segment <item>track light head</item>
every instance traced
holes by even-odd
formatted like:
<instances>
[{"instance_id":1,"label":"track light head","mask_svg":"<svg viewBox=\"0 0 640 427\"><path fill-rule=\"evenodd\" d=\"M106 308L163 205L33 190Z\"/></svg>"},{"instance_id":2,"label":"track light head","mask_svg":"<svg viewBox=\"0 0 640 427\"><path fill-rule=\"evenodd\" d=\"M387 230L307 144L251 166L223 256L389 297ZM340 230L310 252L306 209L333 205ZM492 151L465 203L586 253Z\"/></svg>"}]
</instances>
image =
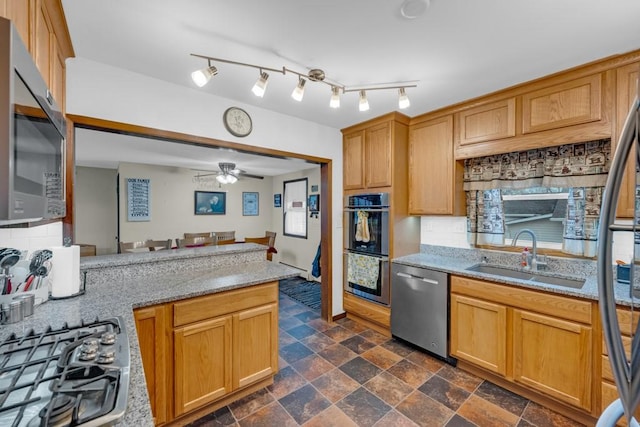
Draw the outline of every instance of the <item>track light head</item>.
<instances>
[{"instance_id":1,"label":"track light head","mask_svg":"<svg viewBox=\"0 0 640 427\"><path fill-rule=\"evenodd\" d=\"M211 77L215 76L218 72L217 68L211 65L206 68L194 71L191 75L192 80L198 87L202 87L207 84Z\"/></svg>"},{"instance_id":2,"label":"track light head","mask_svg":"<svg viewBox=\"0 0 640 427\"><path fill-rule=\"evenodd\" d=\"M335 86L332 86L332 93L330 101L330 104L329 104L331 108L339 108L340 106L340 99L339 88Z\"/></svg>"},{"instance_id":3,"label":"track light head","mask_svg":"<svg viewBox=\"0 0 640 427\"><path fill-rule=\"evenodd\" d=\"M369 104L366 96L366 92L363 90L360 91L359 106L359 111L363 112L369 110Z\"/></svg>"},{"instance_id":4,"label":"track light head","mask_svg":"<svg viewBox=\"0 0 640 427\"><path fill-rule=\"evenodd\" d=\"M410 105L410 101L407 95L406 96L405 88L399 88L399 96L398 105L400 109L405 109L409 107Z\"/></svg>"},{"instance_id":5,"label":"track light head","mask_svg":"<svg viewBox=\"0 0 640 427\"><path fill-rule=\"evenodd\" d=\"M291 95L291 97L295 100L299 102L302 101L304 94L304 86L306 82L306 80L301 77L299 77L299 81L297 86L294 89Z\"/></svg>"},{"instance_id":6,"label":"track light head","mask_svg":"<svg viewBox=\"0 0 640 427\"><path fill-rule=\"evenodd\" d=\"M259 97L263 97L266 90L267 85L269 76L266 72L262 71L261 70L259 79L257 80L252 89L252 91L255 95Z\"/></svg>"}]
</instances>

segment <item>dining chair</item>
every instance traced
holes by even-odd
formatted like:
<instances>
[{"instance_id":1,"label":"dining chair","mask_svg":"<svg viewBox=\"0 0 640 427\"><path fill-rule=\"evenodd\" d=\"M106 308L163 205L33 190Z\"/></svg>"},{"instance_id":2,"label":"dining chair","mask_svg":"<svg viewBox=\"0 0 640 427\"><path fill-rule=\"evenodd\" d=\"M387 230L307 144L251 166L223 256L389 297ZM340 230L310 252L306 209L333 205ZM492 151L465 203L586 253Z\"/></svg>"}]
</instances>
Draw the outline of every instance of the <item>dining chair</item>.
<instances>
[{"instance_id":1,"label":"dining chair","mask_svg":"<svg viewBox=\"0 0 640 427\"><path fill-rule=\"evenodd\" d=\"M271 231L265 231L265 236L269 237L269 241L268 243L269 249L267 252L267 260L272 261L272 257L274 253L277 253L277 250L275 248L275 244L276 234L278 233Z\"/></svg>"},{"instance_id":2,"label":"dining chair","mask_svg":"<svg viewBox=\"0 0 640 427\"><path fill-rule=\"evenodd\" d=\"M176 237L176 243L178 248L202 247L205 246L214 246L218 243L215 237L208 236L198 236L200 237L186 238L181 239Z\"/></svg>"},{"instance_id":3,"label":"dining chair","mask_svg":"<svg viewBox=\"0 0 640 427\"><path fill-rule=\"evenodd\" d=\"M217 244L218 246L223 245L231 244L235 244L236 242L235 238L231 239L221 240L217 240Z\"/></svg>"},{"instance_id":4,"label":"dining chair","mask_svg":"<svg viewBox=\"0 0 640 427\"><path fill-rule=\"evenodd\" d=\"M184 238L187 239L199 237L213 237L213 233L211 232L200 232L196 233L184 233Z\"/></svg>"},{"instance_id":5,"label":"dining chair","mask_svg":"<svg viewBox=\"0 0 640 427\"><path fill-rule=\"evenodd\" d=\"M233 240L235 243L235 230L231 231L217 231L212 233L212 235L214 235L218 241L225 240Z\"/></svg>"},{"instance_id":6,"label":"dining chair","mask_svg":"<svg viewBox=\"0 0 640 427\"><path fill-rule=\"evenodd\" d=\"M142 252L141 249L146 249L149 251L153 251L167 249L171 249L171 238L166 240L151 240L128 242L120 242L119 245L121 253L130 252Z\"/></svg>"}]
</instances>

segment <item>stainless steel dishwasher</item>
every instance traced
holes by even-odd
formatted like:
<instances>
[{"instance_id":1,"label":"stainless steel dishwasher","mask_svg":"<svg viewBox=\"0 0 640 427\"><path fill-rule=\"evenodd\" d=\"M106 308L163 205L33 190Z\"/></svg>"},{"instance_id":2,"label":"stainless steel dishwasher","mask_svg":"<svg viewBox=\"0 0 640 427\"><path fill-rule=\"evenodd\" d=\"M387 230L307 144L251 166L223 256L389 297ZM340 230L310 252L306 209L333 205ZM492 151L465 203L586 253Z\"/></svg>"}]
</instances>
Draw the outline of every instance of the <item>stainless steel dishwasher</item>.
<instances>
[{"instance_id":1,"label":"stainless steel dishwasher","mask_svg":"<svg viewBox=\"0 0 640 427\"><path fill-rule=\"evenodd\" d=\"M449 358L448 349L449 297L449 287L448 274L428 269L392 263L391 310L391 329L392 335L424 349L446 360L450 363L455 363L455 359Z\"/></svg>"}]
</instances>

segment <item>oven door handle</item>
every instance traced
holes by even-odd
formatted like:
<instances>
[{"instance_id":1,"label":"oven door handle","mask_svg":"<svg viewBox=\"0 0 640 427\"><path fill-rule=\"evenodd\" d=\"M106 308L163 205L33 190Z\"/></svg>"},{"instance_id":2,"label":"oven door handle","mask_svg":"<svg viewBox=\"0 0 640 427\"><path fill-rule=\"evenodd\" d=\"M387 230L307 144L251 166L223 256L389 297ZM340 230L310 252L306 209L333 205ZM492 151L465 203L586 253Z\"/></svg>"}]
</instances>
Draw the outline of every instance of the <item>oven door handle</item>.
<instances>
[{"instance_id":1,"label":"oven door handle","mask_svg":"<svg viewBox=\"0 0 640 427\"><path fill-rule=\"evenodd\" d=\"M396 275L400 277L407 278L424 281L424 282L435 285L438 285L439 282L431 279L429 279L422 277L409 274L401 272L397 272Z\"/></svg>"},{"instance_id":2,"label":"oven door handle","mask_svg":"<svg viewBox=\"0 0 640 427\"><path fill-rule=\"evenodd\" d=\"M355 208L345 208L344 211L347 212L361 212L359 211L366 212L389 212L389 208L374 208L368 207L366 208L359 208L361 209Z\"/></svg>"}]
</instances>

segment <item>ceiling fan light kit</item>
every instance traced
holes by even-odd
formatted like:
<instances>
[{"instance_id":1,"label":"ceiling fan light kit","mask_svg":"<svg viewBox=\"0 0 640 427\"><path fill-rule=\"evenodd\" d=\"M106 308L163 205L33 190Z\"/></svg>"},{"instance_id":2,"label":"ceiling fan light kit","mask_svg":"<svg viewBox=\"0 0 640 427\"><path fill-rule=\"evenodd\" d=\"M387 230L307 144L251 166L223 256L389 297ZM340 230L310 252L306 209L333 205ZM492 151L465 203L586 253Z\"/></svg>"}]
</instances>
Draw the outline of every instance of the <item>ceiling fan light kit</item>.
<instances>
[{"instance_id":1,"label":"ceiling fan light kit","mask_svg":"<svg viewBox=\"0 0 640 427\"><path fill-rule=\"evenodd\" d=\"M208 67L204 69L195 71L191 75L194 82L198 87L202 87L219 72L212 62L219 62L259 69L259 78L251 90L256 96L263 97L266 91L269 75L266 71L284 74L290 73L298 76L298 82L291 95L294 100L301 102L304 95L304 87L307 80L326 84L331 87L330 108L340 108L340 93L360 92L359 111L366 111L370 108L364 92L370 90L399 90L398 109L404 109L410 107L410 102L405 90L417 86L417 82L403 82L391 84L371 84L371 87L347 87L337 82L325 81L326 75L322 69L312 69L307 73L303 73L283 67L279 69L196 54L191 55L208 61Z\"/></svg>"}]
</instances>

